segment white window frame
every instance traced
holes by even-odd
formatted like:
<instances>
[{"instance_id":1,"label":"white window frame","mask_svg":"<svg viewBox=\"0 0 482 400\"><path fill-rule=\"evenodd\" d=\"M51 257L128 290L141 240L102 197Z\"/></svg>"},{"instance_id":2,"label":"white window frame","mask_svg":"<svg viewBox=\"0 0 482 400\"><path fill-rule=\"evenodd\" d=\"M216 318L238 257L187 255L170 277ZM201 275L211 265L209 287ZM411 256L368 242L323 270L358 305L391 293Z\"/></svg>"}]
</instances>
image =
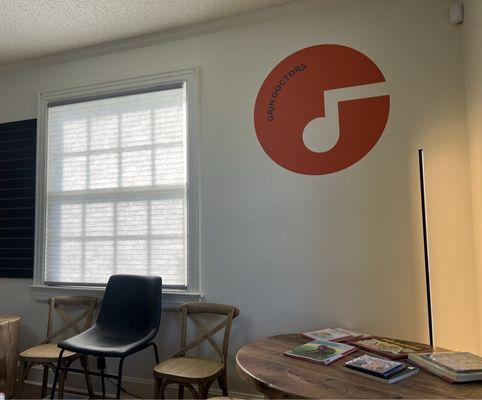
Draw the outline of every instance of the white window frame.
<instances>
[{"instance_id":1,"label":"white window frame","mask_svg":"<svg viewBox=\"0 0 482 400\"><path fill-rule=\"evenodd\" d=\"M92 295L100 297L104 294L105 287L79 286L51 286L45 284L46 203L47 193L48 135L48 107L53 104L85 101L100 98L146 92L176 84L184 83L186 88L187 118L187 210L187 233L188 237L187 256L187 288L183 290L163 289L163 309L178 309L181 303L193 301L199 301L204 297L201 293L200 220L199 206L200 198L200 191L199 126L199 67L193 67L186 69L141 77L120 80L68 89L51 91L40 93L38 99L36 197L35 241L34 276L32 288L34 296L37 300L46 300L52 296L65 295Z\"/></svg>"}]
</instances>

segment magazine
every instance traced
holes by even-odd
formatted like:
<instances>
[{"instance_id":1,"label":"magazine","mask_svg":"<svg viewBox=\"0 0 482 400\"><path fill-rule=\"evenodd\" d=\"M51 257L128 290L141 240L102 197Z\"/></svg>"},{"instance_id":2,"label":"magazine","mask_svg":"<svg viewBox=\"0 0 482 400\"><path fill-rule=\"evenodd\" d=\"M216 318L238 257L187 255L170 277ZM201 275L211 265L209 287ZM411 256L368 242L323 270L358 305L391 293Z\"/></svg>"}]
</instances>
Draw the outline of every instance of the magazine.
<instances>
[{"instance_id":1,"label":"magazine","mask_svg":"<svg viewBox=\"0 0 482 400\"><path fill-rule=\"evenodd\" d=\"M373 356L365 354L365 355L356 358L345 363L345 366L348 368L355 369L365 373L385 378L406 368L406 365L402 363Z\"/></svg>"},{"instance_id":2,"label":"magazine","mask_svg":"<svg viewBox=\"0 0 482 400\"><path fill-rule=\"evenodd\" d=\"M394 374L389 376L388 378L384 378L362 372L354 369L346 368L346 371L371 379L376 380L380 382L388 384L392 384L397 382L408 378L418 373L419 372L419 368L412 366L408 366L400 371Z\"/></svg>"},{"instance_id":3,"label":"magazine","mask_svg":"<svg viewBox=\"0 0 482 400\"><path fill-rule=\"evenodd\" d=\"M322 340L316 340L295 347L284 353L287 356L302 359L321 364L327 365L357 350L355 347L350 345L328 341Z\"/></svg>"}]
</instances>

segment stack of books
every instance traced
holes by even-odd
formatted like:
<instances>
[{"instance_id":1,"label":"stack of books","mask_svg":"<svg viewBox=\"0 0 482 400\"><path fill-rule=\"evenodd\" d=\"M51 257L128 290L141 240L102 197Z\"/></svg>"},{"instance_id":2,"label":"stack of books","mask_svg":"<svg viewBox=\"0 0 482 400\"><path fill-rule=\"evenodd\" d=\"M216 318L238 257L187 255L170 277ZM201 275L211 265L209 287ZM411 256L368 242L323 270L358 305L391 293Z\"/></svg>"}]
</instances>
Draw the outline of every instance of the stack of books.
<instances>
[{"instance_id":1,"label":"stack of books","mask_svg":"<svg viewBox=\"0 0 482 400\"><path fill-rule=\"evenodd\" d=\"M364 355L356 358L345 363L345 366L349 372L385 383L390 384L400 381L418 373L419 369L413 366L407 366L406 364L399 362L385 359L364 354Z\"/></svg>"},{"instance_id":2,"label":"stack of books","mask_svg":"<svg viewBox=\"0 0 482 400\"><path fill-rule=\"evenodd\" d=\"M373 337L361 332L349 329L341 328L324 328L324 329L307 332L302 333L303 336L309 339L314 340L325 340L338 342L343 341L349 341L357 339L364 339Z\"/></svg>"},{"instance_id":3,"label":"stack of books","mask_svg":"<svg viewBox=\"0 0 482 400\"><path fill-rule=\"evenodd\" d=\"M431 346L411 342L380 337L373 337L373 338L357 340L350 342L355 346L367 352L383 356L383 357L391 359L401 359L406 358L410 354L416 353L431 352L432 350Z\"/></svg>"},{"instance_id":4,"label":"stack of books","mask_svg":"<svg viewBox=\"0 0 482 400\"><path fill-rule=\"evenodd\" d=\"M343 357L356 351L355 347L350 345L324 340L315 340L310 342L297 346L284 353L287 356L295 358L302 359L321 364L327 365Z\"/></svg>"},{"instance_id":5,"label":"stack of books","mask_svg":"<svg viewBox=\"0 0 482 400\"><path fill-rule=\"evenodd\" d=\"M442 378L451 382L465 382L482 380L482 357L466 352L440 352L438 353L411 354L407 357L410 361L432 373Z\"/></svg>"}]
</instances>

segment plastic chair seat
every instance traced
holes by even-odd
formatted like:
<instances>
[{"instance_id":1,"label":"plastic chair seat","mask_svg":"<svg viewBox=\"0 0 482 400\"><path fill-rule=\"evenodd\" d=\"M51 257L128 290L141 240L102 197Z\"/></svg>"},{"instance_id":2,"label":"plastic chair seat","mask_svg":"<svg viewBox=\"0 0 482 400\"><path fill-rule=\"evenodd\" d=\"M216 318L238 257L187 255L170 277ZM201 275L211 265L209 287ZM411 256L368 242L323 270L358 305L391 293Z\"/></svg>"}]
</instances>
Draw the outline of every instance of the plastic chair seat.
<instances>
[{"instance_id":1,"label":"plastic chair seat","mask_svg":"<svg viewBox=\"0 0 482 400\"><path fill-rule=\"evenodd\" d=\"M213 379L222 372L224 366L222 362L219 362L203 359L187 357L180 357L176 358L172 358L160 363L154 367L154 373L162 379L171 379L191 381L201 380L202 381L212 378Z\"/></svg>"},{"instance_id":2,"label":"plastic chair seat","mask_svg":"<svg viewBox=\"0 0 482 400\"><path fill-rule=\"evenodd\" d=\"M122 357L134 353L143 348L151 339L155 335L155 331L139 334L139 332L131 332L124 330L122 332L105 329L98 325L94 326L80 334L61 342L59 346L64 349L71 352L88 354L96 356L111 357Z\"/></svg>"},{"instance_id":3,"label":"plastic chair seat","mask_svg":"<svg viewBox=\"0 0 482 400\"><path fill-rule=\"evenodd\" d=\"M25 350L20 353L20 358L24 361L34 361L38 362L47 361L57 361L61 350L55 343L47 343L31 347ZM65 351L62 358L68 359L77 355L75 352Z\"/></svg>"}]
</instances>

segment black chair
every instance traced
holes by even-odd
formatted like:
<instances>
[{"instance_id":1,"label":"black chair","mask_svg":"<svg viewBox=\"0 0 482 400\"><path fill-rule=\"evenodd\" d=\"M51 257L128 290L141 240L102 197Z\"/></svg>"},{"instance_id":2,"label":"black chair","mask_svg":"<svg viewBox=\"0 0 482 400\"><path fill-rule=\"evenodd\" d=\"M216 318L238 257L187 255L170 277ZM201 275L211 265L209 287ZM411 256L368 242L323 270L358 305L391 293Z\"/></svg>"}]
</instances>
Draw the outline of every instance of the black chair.
<instances>
[{"instance_id":1,"label":"black chair","mask_svg":"<svg viewBox=\"0 0 482 400\"><path fill-rule=\"evenodd\" d=\"M100 376L102 381L102 394L105 399L105 377L117 379L117 398L120 398L123 362L125 357L151 346L154 350L156 363L160 363L156 344L152 341L158 331L161 314L161 303L162 281L160 277L125 275L112 275L108 281L98 318L95 324L87 330L58 344L61 349L59 356L51 394L53 400L60 370L75 372L91 375ZM97 363L100 373L78 369L68 368L61 365L62 355L65 350L81 354L90 355L97 357ZM105 373L105 357L120 358L119 366L117 375L110 375Z\"/></svg>"}]
</instances>

